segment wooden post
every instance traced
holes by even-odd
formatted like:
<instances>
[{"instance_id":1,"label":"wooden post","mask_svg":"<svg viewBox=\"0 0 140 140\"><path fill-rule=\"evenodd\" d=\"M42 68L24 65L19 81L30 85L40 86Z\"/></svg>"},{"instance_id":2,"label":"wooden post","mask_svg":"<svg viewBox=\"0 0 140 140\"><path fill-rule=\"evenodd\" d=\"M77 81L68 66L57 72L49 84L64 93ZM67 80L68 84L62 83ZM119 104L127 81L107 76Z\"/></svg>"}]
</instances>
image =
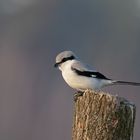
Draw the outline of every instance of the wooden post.
<instances>
[{"instance_id":1,"label":"wooden post","mask_svg":"<svg viewBox=\"0 0 140 140\"><path fill-rule=\"evenodd\" d=\"M96 92L88 90L84 92L83 96L79 96L75 102L74 108L73 129L72 140L132 140L133 138L133 133L135 117L136 109L135 105L131 103L125 99L120 97L101 92Z\"/></svg>"}]
</instances>

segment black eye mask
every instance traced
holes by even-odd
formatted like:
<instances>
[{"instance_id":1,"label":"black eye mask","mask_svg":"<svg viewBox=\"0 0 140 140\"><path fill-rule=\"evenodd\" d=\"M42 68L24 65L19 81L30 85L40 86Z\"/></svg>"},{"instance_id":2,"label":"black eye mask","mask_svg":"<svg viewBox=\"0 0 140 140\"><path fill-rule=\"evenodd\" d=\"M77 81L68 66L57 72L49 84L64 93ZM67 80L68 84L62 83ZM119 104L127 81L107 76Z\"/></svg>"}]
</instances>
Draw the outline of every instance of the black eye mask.
<instances>
[{"instance_id":1,"label":"black eye mask","mask_svg":"<svg viewBox=\"0 0 140 140\"><path fill-rule=\"evenodd\" d=\"M73 56L69 56L71 57L64 58L59 62L54 65L54 67L57 67L61 64L69 60L72 60L76 58Z\"/></svg>"}]
</instances>

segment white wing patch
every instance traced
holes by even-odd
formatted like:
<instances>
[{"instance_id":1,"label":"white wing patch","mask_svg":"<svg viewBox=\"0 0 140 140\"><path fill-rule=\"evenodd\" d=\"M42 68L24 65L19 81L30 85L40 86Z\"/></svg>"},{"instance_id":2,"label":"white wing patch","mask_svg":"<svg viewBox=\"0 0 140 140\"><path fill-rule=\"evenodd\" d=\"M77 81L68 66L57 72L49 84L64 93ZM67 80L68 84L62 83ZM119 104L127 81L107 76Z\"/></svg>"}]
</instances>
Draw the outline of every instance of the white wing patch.
<instances>
[{"instance_id":1,"label":"white wing patch","mask_svg":"<svg viewBox=\"0 0 140 140\"><path fill-rule=\"evenodd\" d=\"M97 76L95 75L91 75L91 77L95 78Z\"/></svg>"}]
</instances>

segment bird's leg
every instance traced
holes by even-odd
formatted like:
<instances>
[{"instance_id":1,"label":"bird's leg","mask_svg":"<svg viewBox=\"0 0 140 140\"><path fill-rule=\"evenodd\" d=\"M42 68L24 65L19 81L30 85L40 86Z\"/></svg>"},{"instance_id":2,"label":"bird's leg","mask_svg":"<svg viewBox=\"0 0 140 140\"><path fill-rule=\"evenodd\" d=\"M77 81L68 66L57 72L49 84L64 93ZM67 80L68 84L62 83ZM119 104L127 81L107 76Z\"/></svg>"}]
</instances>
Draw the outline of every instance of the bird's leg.
<instances>
[{"instance_id":1,"label":"bird's leg","mask_svg":"<svg viewBox=\"0 0 140 140\"><path fill-rule=\"evenodd\" d=\"M104 92L100 89L97 89L93 91L96 92L98 94L100 92Z\"/></svg>"},{"instance_id":2,"label":"bird's leg","mask_svg":"<svg viewBox=\"0 0 140 140\"><path fill-rule=\"evenodd\" d=\"M82 91L77 91L76 93L75 91L74 97L74 101L77 101L78 97L83 95L84 92Z\"/></svg>"}]
</instances>

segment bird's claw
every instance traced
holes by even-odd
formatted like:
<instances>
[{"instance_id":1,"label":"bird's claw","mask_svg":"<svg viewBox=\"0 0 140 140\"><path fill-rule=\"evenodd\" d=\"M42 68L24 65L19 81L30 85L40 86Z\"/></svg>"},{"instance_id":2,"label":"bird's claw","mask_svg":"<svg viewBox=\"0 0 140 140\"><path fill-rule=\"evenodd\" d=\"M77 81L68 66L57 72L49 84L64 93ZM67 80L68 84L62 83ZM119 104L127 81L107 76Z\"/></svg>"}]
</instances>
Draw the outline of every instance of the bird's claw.
<instances>
[{"instance_id":1,"label":"bird's claw","mask_svg":"<svg viewBox=\"0 0 140 140\"><path fill-rule=\"evenodd\" d=\"M76 102L79 96L83 96L83 93L85 92L79 91L75 93L74 96L74 101Z\"/></svg>"}]
</instances>

